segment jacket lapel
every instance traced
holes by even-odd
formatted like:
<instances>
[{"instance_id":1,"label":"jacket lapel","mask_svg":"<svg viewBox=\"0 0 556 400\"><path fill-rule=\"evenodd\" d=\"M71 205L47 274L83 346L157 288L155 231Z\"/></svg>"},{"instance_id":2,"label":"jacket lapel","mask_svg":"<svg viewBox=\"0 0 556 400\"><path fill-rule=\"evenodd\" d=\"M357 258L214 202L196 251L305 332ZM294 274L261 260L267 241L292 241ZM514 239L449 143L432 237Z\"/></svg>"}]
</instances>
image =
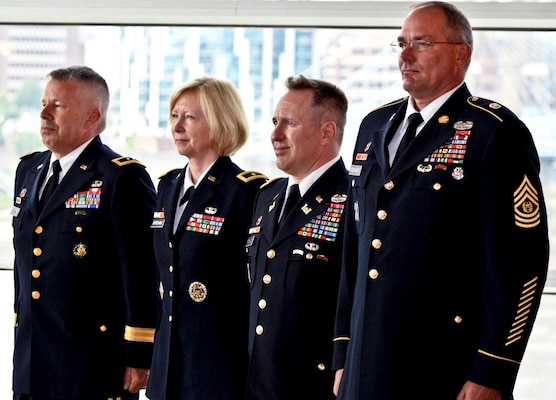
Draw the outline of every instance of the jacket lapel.
<instances>
[{"instance_id":1,"label":"jacket lapel","mask_svg":"<svg viewBox=\"0 0 556 400\"><path fill-rule=\"evenodd\" d=\"M174 223L176 216L176 212L178 199L183 181L183 175L186 169L184 168L174 179L171 186L168 187L165 194L163 205L166 220L165 224L164 231L167 232L168 237L172 236L173 232Z\"/></svg>"},{"instance_id":2,"label":"jacket lapel","mask_svg":"<svg viewBox=\"0 0 556 400\"><path fill-rule=\"evenodd\" d=\"M370 128L373 133L371 136L370 141L374 147L374 151L376 155L377 160L383 171L389 171L390 167L388 145L390 141L403 119L407 105L408 98L406 98L401 101L398 109L391 115L386 123L376 128L370 127Z\"/></svg>"},{"instance_id":3,"label":"jacket lapel","mask_svg":"<svg viewBox=\"0 0 556 400\"><path fill-rule=\"evenodd\" d=\"M282 179L282 182L275 184L276 185L274 194L270 197L270 201L265 205L267 213L264 217L261 223L263 234L268 242L272 242L275 236L277 228L278 217L282 207L287 187L288 179Z\"/></svg>"},{"instance_id":4,"label":"jacket lapel","mask_svg":"<svg viewBox=\"0 0 556 400\"><path fill-rule=\"evenodd\" d=\"M297 234L297 231L312 219L324 212L331 200L331 196L338 193L332 193L337 190L336 186L331 187L328 182L332 181L337 182L337 178L338 174L346 174L343 162L341 160L336 163L317 180L311 187L308 192L303 195L300 201L283 222L275 237L274 242L278 243L291 236Z\"/></svg>"},{"instance_id":5,"label":"jacket lapel","mask_svg":"<svg viewBox=\"0 0 556 400\"><path fill-rule=\"evenodd\" d=\"M49 163L51 154L50 152L46 152L44 158L33 168L29 174L28 193L25 195L28 196L28 200L29 208L34 215L39 215L39 209L38 205L39 201L39 193L40 187L47 173L49 167Z\"/></svg>"},{"instance_id":6,"label":"jacket lapel","mask_svg":"<svg viewBox=\"0 0 556 400\"><path fill-rule=\"evenodd\" d=\"M176 233L186 226L187 222L195 211L203 207L210 199L214 197L218 186L225 178L226 172L231 165L231 161L229 157L219 157L215 163L198 185L189 201L188 202L181 217ZM175 202L173 208L175 214ZM180 185L175 185L178 186L178 192Z\"/></svg>"},{"instance_id":7,"label":"jacket lapel","mask_svg":"<svg viewBox=\"0 0 556 400\"><path fill-rule=\"evenodd\" d=\"M67 172L56 190L44 206L40 216L41 219L49 214L80 190L82 190L88 184L90 184L92 179L96 172L95 169L99 153L99 147L101 146L100 139L97 137L89 144Z\"/></svg>"}]
</instances>

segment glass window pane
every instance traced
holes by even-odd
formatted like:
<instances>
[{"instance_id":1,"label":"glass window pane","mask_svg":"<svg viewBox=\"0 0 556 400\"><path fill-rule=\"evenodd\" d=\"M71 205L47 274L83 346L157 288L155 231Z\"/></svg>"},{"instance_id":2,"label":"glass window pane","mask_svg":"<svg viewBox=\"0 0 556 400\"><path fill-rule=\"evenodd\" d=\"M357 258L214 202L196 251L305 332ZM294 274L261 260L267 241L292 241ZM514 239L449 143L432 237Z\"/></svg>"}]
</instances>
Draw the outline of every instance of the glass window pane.
<instances>
[{"instance_id":1,"label":"glass window pane","mask_svg":"<svg viewBox=\"0 0 556 400\"><path fill-rule=\"evenodd\" d=\"M108 81L112 94L109 126L102 136L104 142L125 155L133 156L146 164L154 180L168 169L183 166L186 161L175 152L167 125L169 97L174 88L188 79L207 74L230 80L238 87L245 104L251 127L251 141L233 158L242 168L259 170L270 176L284 175L274 166L274 157L269 138L272 127L271 119L275 104L284 90L283 82L287 76L301 74L334 82L346 92L350 103L342 156L349 165L359 124L364 116L375 107L405 95L401 87L396 54L392 53L389 44L397 36L398 30L189 27L0 25L0 268L9 269L13 267L12 238L10 210L13 203L13 179L19 156L28 151L42 149L38 131L41 88L47 73L53 69L71 64L86 64L100 72ZM478 31L475 35L475 50L467 82L473 94L495 100L511 108L528 126L533 134L542 161L542 176L552 232L556 232L556 136L553 131L556 124L556 32ZM548 284L556 288L556 246L553 246Z\"/></svg>"}]
</instances>

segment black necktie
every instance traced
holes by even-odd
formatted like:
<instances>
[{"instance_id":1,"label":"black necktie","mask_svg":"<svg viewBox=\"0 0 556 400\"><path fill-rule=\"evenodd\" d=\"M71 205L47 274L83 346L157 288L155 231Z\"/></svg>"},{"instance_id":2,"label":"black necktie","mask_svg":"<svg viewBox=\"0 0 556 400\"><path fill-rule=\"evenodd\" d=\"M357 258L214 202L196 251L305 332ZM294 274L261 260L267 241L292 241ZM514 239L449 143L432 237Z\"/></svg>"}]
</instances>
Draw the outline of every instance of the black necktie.
<instances>
[{"instance_id":1,"label":"black necktie","mask_svg":"<svg viewBox=\"0 0 556 400\"><path fill-rule=\"evenodd\" d=\"M55 160L52 165L53 174L51 176L48 180L43 191L42 196L40 203L41 207L44 205L51 196L57 187L59 182L59 173L61 172L61 168L59 160Z\"/></svg>"},{"instance_id":2,"label":"black necktie","mask_svg":"<svg viewBox=\"0 0 556 400\"><path fill-rule=\"evenodd\" d=\"M189 186L182 197L179 202L179 206L181 206L186 202L189 200L192 195L194 190L194 186L192 185L193 186Z\"/></svg>"},{"instance_id":3,"label":"black necktie","mask_svg":"<svg viewBox=\"0 0 556 400\"><path fill-rule=\"evenodd\" d=\"M301 196L298 184L293 184L290 188L280 220L280 222L284 221L289 213L291 212L294 207L299 201L301 197Z\"/></svg>"},{"instance_id":4,"label":"black necktie","mask_svg":"<svg viewBox=\"0 0 556 400\"><path fill-rule=\"evenodd\" d=\"M396 152L392 166L397 162L401 155L407 148L411 142L415 137L417 127L424 121L420 113L412 113L408 118L408 125L405 133L400 143Z\"/></svg>"}]
</instances>

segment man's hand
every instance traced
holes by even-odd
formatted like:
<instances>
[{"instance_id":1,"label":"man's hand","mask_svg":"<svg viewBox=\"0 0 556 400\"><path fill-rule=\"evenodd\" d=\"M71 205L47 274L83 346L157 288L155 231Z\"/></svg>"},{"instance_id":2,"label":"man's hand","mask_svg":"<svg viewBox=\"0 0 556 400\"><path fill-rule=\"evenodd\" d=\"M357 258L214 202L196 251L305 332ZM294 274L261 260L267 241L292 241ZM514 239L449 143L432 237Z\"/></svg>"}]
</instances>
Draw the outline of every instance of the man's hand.
<instances>
[{"instance_id":1,"label":"man's hand","mask_svg":"<svg viewBox=\"0 0 556 400\"><path fill-rule=\"evenodd\" d=\"M458 395L456 400L501 400L501 392L472 382L471 381L467 381Z\"/></svg>"},{"instance_id":2,"label":"man's hand","mask_svg":"<svg viewBox=\"0 0 556 400\"><path fill-rule=\"evenodd\" d=\"M342 378L343 372L344 369L338 369L335 374L335 378L333 388L333 392L336 397L338 395L340 383Z\"/></svg>"},{"instance_id":3,"label":"man's hand","mask_svg":"<svg viewBox=\"0 0 556 400\"><path fill-rule=\"evenodd\" d=\"M137 393L140 389L144 389L146 387L149 374L149 369L145 369L137 368L126 367L124 378L124 389L132 393Z\"/></svg>"}]
</instances>

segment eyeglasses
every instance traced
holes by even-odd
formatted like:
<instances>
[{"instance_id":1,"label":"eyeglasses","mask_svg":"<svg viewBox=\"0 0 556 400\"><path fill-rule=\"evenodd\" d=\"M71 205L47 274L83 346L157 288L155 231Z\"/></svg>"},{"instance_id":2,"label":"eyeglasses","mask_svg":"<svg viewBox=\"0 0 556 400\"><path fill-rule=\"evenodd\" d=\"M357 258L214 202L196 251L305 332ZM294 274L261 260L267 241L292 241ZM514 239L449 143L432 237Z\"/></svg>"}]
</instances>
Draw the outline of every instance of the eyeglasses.
<instances>
[{"instance_id":1,"label":"eyeglasses","mask_svg":"<svg viewBox=\"0 0 556 400\"><path fill-rule=\"evenodd\" d=\"M440 41L418 40L413 40L408 43L401 41L395 41L390 44L392 51L396 53L401 53L408 45L415 52L422 52L427 50L434 44L450 44L454 45L461 44L465 44L462 42L444 42Z\"/></svg>"}]
</instances>

